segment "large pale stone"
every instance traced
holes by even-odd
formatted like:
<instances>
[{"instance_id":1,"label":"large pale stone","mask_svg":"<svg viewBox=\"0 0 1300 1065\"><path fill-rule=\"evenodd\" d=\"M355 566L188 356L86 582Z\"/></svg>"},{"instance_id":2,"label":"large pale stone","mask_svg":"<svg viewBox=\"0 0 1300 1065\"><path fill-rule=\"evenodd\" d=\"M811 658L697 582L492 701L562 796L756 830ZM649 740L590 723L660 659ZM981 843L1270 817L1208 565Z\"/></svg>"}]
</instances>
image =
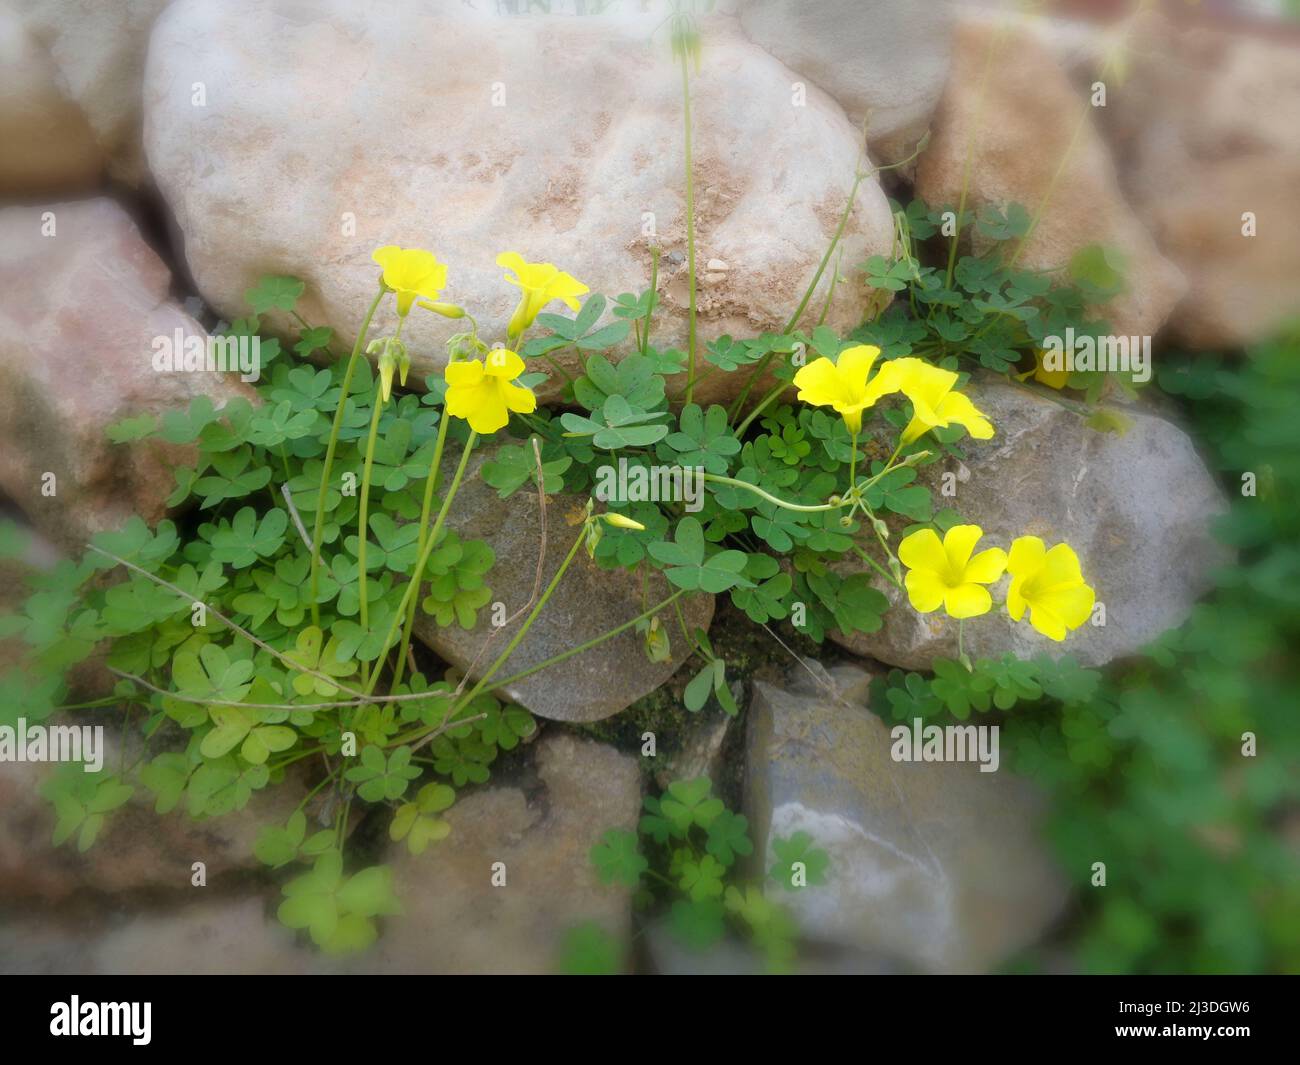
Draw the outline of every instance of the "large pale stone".
<instances>
[{"instance_id":1,"label":"large pale stone","mask_svg":"<svg viewBox=\"0 0 1300 1065\"><path fill-rule=\"evenodd\" d=\"M767 869L775 862L771 839L806 831L831 858L826 884L788 891L769 882L768 890L791 908L804 934L814 940L895 958L919 969L966 972L987 970L1040 936L1065 906L1066 886L1037 836L1042 804L1035 790L1003 769L984 774L972 763L894 762L889 727L865 705L869 675L853 667L841 667L822 677L823 689L806 680L801 670L787 688L758 681L748 715L746 810Z\"/></svg>"},{"instance_id":2,"label":"large pale stone","mask_svg":"<svg viewBox=\"0 0 1300 1065\"><path fill-rule=\"evenodd\" d=\"M169 0L10 0L21 13L30 32L46 49L56 69L58 83L65 96L80 108L108 165L110 176L136 187L146 180L142 140L142 87L145 57L152 24Z\"/></svg>"},{"instance_id":3,"label":"large pale stone","mask_svg":"<svg viewBox=\"0 0 1300 1065\"><path fill-rule=\"evenodd\" d=\"M217 373L155 372L153 339L181 334L206 338L203 328L168 298L171 275L121 207L107 198L0 210L0 433L7 443L0 457L0 487L23 509L34 525L62 547L79 553L91 533L116 527L134 513L153 523L165 514L165 500L174 488L173 465L189 451L150 440L115 446L105 435L106 427L122 418L187 407L192 397L207 392L218 406L233 396L252 394L235 378Z\"/></svg>"},{"instance_id":4,"label":"large pale stone","mask_svg":"<svg viewBox=\"0 0 1300 1065\"><path fill-rule=\"evenodd\" d=\"M1185 281L1178 269L1160 255L1149 233L1124 201L1113 164L1088 115L1079 123L1089 100L1077 93L1041 37L1022 28L978 20L963 20L956 31L951 74L935 118L933 139L918 163L916 193L932 205L959 203L969 157L968 209L1019 203L1034 214L1050 189L1047 206L1018 260L1021 266L1049 270L1064 268L1080 249L1096 243L1117 250L1127 261L1126 290L1100 308L1116 335L1154 336L1185 292Z\"/></svg>"},{"instance_id":5,"label":"large pale stone","mask_svg":"<svg viewBox=\"0 0 1300 1065\"><path fill-rule=\"evenodd\" d=\"M600 883L588 854L608 828L634 828L641 800L640 773L634 759L605 746L560 733L543 735L535 752L540 788L498 783L463 797L444 815L453 827L450 835L418 856L411 856L402 844L395 844L387 859L395 868L394 886L405 914L385 920L384 933L375 950L357 963L362 970L392 973L545 973L555 971L565 935L576 926L593 920L621 940L631 931L629 889ZM493 865L504 863L505 885L493 886Z\"/></svg>"},{"instance_id":6,"label":"large pale stone","mask_svg":"<svg viewBox=\"0 0 1300 1065\"><path fill-rule=\"evenodd\" d=\"M1181 343L1202 348L1249 345L1272 335L1288 317L1300 312L1300 246L1295 239L1295 202L1300 183L1300 55L1293 43L1202 26L1180 27L1161 19L1152 21L1137 38L1143 59L1134 62L1131 80L1115 89L1105 117L1107 131L1121 160L1134 206L1164 252L1189 277L1190 289L1171 320L1171 329ZM1254 235L1246 236L1247 213L1253 216Z\"/></svg>"},{"instance_id":7,"label":"large pale stone","mask_svg":"<svg viewBox=\"0 0 1300 1065\"><path fill-rule=\"evenodd\" d=\"M57 70L49 56L28 32L19 16L9 6L0 6L0 66L5 72L0 88L0 140L6 147L0 158L0 194L25 195L67 191L94 185L103 170L103 159L84 115L59 87Z\"/></svg>"},{"instance_id":8,"label":"large pale stone","mask_svg":"<svg viewBox=\"0 0 1300 1065\"><path fill-rule=\"evenodd\" d=\"M228 317L245 312L243 294L263 273L290 273L306 280L305 317L332 325L349 341L376 287L372 249L389 243L430 248L450 266L445 297L469 307L488 338L501 338L518 295L494 262L505 249L555 263L609 296L647 286L654 245L663 248L656 343L681 343L687 330L681 77L652 18L458 18L402 4L239 0L218 5L179 0L156 23L146 82L146 141L151 167L184 235L185 257L204 297ZM709 20L702 68L692 81L699 265L722 259L730 268L700 287L700 337L779 329L794 309L828 244L859 162L858 136L838 105L814 87L804 107L792 106L789 70L747 39L732 19ZM844 242L844 264L889 249L892 230L887 201L874 181L862 187ZM444 364L444 338L465 326L418 311L405 327L417 372ZM868 293L861 284L839 285L828 322L843 331L860 321ZM703 394L735 391L740 375L718 373ZM190 102L194 81L206 84L206 107Z\"/></svg>"},{"instance_id":9,"label":"large pale stone","mask_svg":"<svg viewBox=\"0 0 1300 1065\"><path fill-rule=\"evenodd\" d=\"M951 53L952 8L942 3L917 3L913 0L819 0L815 3L796 3L791 0L745 0L740 9L741 24L749 36L792 70L836 98L857 128L869 117L867 132L870 143L888 158L903 158L925 131L944 85Z\"/></svg>"},{"instance_id":10,"label":"large pale stone","mask_svg":"<svg viewBox=\"0 0 1300 1065\"><path fill-rule=\"evenodd\" d=\"M1017 535L1037 535L1050 545L1064 540L1078 552L1084 574L1105 607L1104 626L1087 623L1058 644L1030 628L1027 617L1017 624L1000 608L965 623L965 649L974 657L1012 652L1021 657L1068 654L1089 665L1099 665L1132 652L1185 620L1195 600L1211 586L1210 572L1232 556L1211 537L1212 520L1226 509L1226 499L1198 455L1190 438L1174 424L1136 405L1116 411L1129 427L1123 434L1095 431L1080 417L1040 392L982 373L965 390L996 427L991 441L964 441L968 462L942 461L922 470L922 478L938 502L956 509L964 521L980 525L987 539L980 545L1007 548ZM831 636L852 650L904 668L927 669L935 656L957 658L957 623L939 612L922 616L884 580L876 582L892 604L878 633ZM942 496L943 474L954 473L955 497Z\"/></svg>"},{"instance_id":11,"label":"large pale stone","mask_svg":"<svg viewBox=\"0 0 1300 1065\"><path fill-rule=\"evenodd\" d=\"M642 635L633 627L593 648L505 687L501 692L543 718L587 723L614 715L668 680L691 652L680 633L672 606L658 616L671 637L672 657L668 662L652 663L646 657ZM668 597L673 590L657 571L648 581L644 608L640 577L627 570L601 570L581 549L533 626L496 676L505 678L580 645L633 619L645 608ZM461 537L485 540L495 550L495 565L486 580L511 617L525 604L533 587L541 538L541 523L536 492L526 485L505 501L478 476L483 457L475 458L454 503L448 523ZM415 633L444 658L463 668L474 662L476 672L493 663L524 619L494 630L491 610L482 610L475 629L439 626L421 612ZM582 511L586 499L562 492L547 499L547 545L542 582L549 583L567 555L577 531L565 518ZM689 626L707 629L713 615L713 596L701 592L678 601Z\"/></svg>"}]
</instances>

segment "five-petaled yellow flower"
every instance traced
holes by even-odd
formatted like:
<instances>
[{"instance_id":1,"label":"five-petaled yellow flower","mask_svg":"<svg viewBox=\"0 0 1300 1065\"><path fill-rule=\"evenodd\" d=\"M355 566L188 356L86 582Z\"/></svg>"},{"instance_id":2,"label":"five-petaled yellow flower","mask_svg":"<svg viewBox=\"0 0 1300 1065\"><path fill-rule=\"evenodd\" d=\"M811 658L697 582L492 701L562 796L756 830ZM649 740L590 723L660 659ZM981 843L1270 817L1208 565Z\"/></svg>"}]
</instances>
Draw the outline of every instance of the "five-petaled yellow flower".
<instances>
[{"instance_id":1,"label":"five-petaled yellow flower","mask_svg":"<svg viewBox=\"0 0 1300 1065\"><path fill-rule=\"evenodd\" d=\"M508 325L508 337L518 338L534 321L542 309L553 300L560 299L575 313L581 308L576 297L588 292L589 288L551 263L528 263L517 252L504 252L497 256L496 264L514 273L514 277L507 276L506 280L522 289L521 297Z\"/></svg>"},{"instance_id":2,"label":"five-petaled yellow flower","mask_svg":"<svg viewBox=\"0 0 1300 1065\"><path fill-rule=\"evenodd\" d=\"M975 546L983 534L979 526L967 524L954 526L947 531L942 542L932 529L922 529L904 538L899 547L898 556L903 565L909 568L904 581L910 603L920 613L931 613L942 605L949 616L959 619L977 616L989 612L992 597L983 585L993 584L1001 577L1007 564L1007 554L1000 549L990 548L971 556Z\"/></svg>"},{"instance_id":3,"label":"five-petaled yellow flower","mask_svg":"<svg viewBox=\"0 0 1300 1065\"><path fill-rule=\"evenodd\" d=\"M872 406L883 396L898 390L897 374L892 363L887 363L871 378L870 372L880 354L878 346L858 345L841 351L836 362L822 356L801 368L793 379L800 400L817 406L832 406L843 418L850 432L855 435L860 431L863 411Z\"/></svg>"},{"instance_id":4,"label":"five-petaled yellow flower","mask_svg":"<svg viewBox=\"0 0 1300 1065\"><path fill-rule=\"evenodd\" d=\"M1045 353L1041 348L1034 351L1035 367L1031 370L1017 376L1019 380L1025 380L1031 377L1036 381L1056 390L1064 389L1068 385L1070 372L1064 369L1056 370L1049 369L1045 365Z\"/></svg>"},{"instance_id":5,"label":"five-petaled yellow flower","mask_svg":"<svg viewBox=\"0 0 1300 1065\"><path fill-rule=\"evenodd\" d=\"M445 403L447 414L467 420L476 433L487 435L507 425L510 412L530 413L536 409L537 402L532 390L512 383L526 368L518 353L502 348L497 348L487 353L485 364L477 359L449 363L443 373L448 386Z\"/></svg>"},{"instance_id":6,"label":"five-petaled yellow flower","mask_svg":"<svg viewBox=\"0 0 1300 1065\"><path fill-rule=\"evenodd\" d=\"M435 302L446 284L447 266L438 262L433 253L420 249L405 249L393 244L377 248L372 254L372 258L382 269L382 279L385 285L396 293L398 316L406 317L415 299L422 297Z\"/></svg>"},{"instance_id":7,"label":"five-petaled yellow flower","mask_svg":"<svg viewBox=\"0 0 1300 1065\"><path fill-rule=\"evenodd\" d=\"M1078 555L1065 542L1048 549L1039 537L1023 536L1012 542L1006 568L1011 577L1007 600L1008 611L1013 620L1019 621L1028 607L1032 628L1058 642L1064 640L1067 630L1078 629L1090 615L1095 601L1095 591L1083 581Z\"/></svg>"},{"instance_id":8,"label":"five-petaled yellow flower","mask_svg":"<svg viewBox=\"0 0 1300 1065\"><path fill-rule=\"evenodd\" d=\"M952 390L958 378L958 374L927 363L920 359L908 357L894 360L890 365L897 376L896 387L912 402L914 413L901 438L903 444L911 443L931 429L956 423L964 426L974 439L990 439L994 434L993 426L966 395Z\"/></svg>"}]
</instances>

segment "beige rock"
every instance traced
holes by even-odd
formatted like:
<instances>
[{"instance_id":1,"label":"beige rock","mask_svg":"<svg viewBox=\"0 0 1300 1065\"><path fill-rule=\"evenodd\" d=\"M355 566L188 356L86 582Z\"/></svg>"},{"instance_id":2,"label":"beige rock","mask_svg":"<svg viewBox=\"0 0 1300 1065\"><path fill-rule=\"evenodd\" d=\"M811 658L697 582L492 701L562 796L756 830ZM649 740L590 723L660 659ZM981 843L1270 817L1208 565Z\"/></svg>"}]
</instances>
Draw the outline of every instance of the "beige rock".
<instances>
[{"instance_id":1,"label":"beige rock","mask_svg":"<svg viewBox=\"0 0 1300 1065\"><path fill-rule=\"evenodd\" d=\"M642 635L633 628L591 649L505 687L501 692L541 717L572 722L591 722L616 714L669 679L690 653L670 606L658 616L671 637L672 657L668 662L652 663L646 657ZM657 572L650 579L644 608L640 578L626 569L602 570L581 549L544 609L497 675L504 678L580 645L628 621L672 593L667 581ZM497 559L486 580L511 617L525 605L532 590L542 532L536 492L526 485L504 501L477 474L484 458L477 456L465 478L448 521L462 538L482 539L491 545ZM464 669L474 663L478 671L491 664L503 650L523 619L497 631L491 627L491 610L483 610L474 629L442 628L421 612L415 634L445 659ZM566 523L566 517L581 511L587 501L569 493L547 497L547 544L542 587L552 579L572 545L577 528ZM679 600L688 625L706 630L713 616L714 596L700 593ZM492 632L498 633L485 651L481 651Z\"/></svg>"},{"instance_id":2,"label":"beige rock","mask_svg":"<svg viewBox=\"0 0 1300 1065\"><path fill-rule=\"evenodd\" d=\"M1121 160L1135 208L1164 252L1189 277L1190 289L1170 322L1178 341L1194 347L1245 346L1271 336L1288 317L1300 311L1300 247L1294 238L1296 189L1300 188L1300 53L1292 43L1204 27L1180 27L1155 19L1140 35L1141 59L1133 61L1130 79L1115 91L1106 115L1106 129ZM1256 236L1243 235L1246 211L1254 215Z\"/></svg>"},{"instance_id":3,"label":"beige rock","mask_svg":"<svg viewBox=\"0 0 1300 1065\"><path fill-rule=\"evenodd\" d=\"M202 327L169 300L170 273L120 206L107 198L0 210L0 432L6 443L0 458L0 487L24 510L34 525L59 545L79 554L91 533L115 527L134 513L151 523L162 517L174 483L172 466L190 452L151 440L114 446L104 434L107 426L123 418L188 406L191 397L208 393L219 406L233 396L252 394L233 377L215 373L160 373L153 370L154 337L207 336ZM53 494L48 494L46 474L54 474Z\"/></svg>"},{"instance_id":4,"label":"beige rock","mask_svg":"<svg viewBox=\"0 0 1300 1065\"><path fill-rule=\"evenodd\" d=\"M744 0L740 9L741 24L752 39L783 62L795 74L808 79L840 102L856 129L869 117L867 131L870 144L889 161L908 156L925 130L942 91L950 58L953 16L951 5L900 0L819 0L815 3L794 3L789 0Z\"/></svg>"},{"instance_id":5,"label":"beige rock","mask_svg":"<svg viewBox=\"0 0 1300 1065\"><path fill-rule=\"evenodd\" d=\"M546 734L535 744L540 790L498 784L460 798L447 814L452 833L419 856L408 855L403 844L395 844L388 860L395 866L394 889L402 903L405 915L387 919L380 943L357 966L364 971L394 973L553 973L565 935L573 927L593 920L624 941L630 930L629 889L600 883L588 854L608 828L634 828L640 804L640 773L635 760L608 747L564 734ZM492 887L493 863L505 863L506 886Z\"/></svg>"},{"instance_id":6,"label":"beige rock","mask_svg":"<svg viewBox=\"0 0 1300 1065\"><path fill-rule=\"evenodd\" d=\"M0 89L0 140L6 147L0 158L0 193L11 196L79 190L94 185L102 174L103 160L91 129L81 111L59 88L56 68L47 53L30 35L19 16L10 7L0 7L0 66L6 71Z\"/></svg>"},{"instance_id":7,"label":"beige rock","mask_svg":"<svg viewBox=\"0 0 1300 1065\"><path fill-rule=\"evenodd\" d=\"M114 0L110 4L94 0L9 0L22 13L29 32L45 47L57 70L58 82L65 96L80 108L108 165L111 177L137 187L147 179L142 144L141 100L144 64L152 24L169 0Z\"/></svg>"},{"instance_id":8,"label":"beige rock","mask_svg":"<svg viewBox=\"0 0 1300 1065\"><path fill-rule=\"evenodd\" d=\"M973 142L967 208L1020 203L1033 214L1050 188L1052 193L1038 225L1019 258L1019 265L1042 269L1063 268L1082 247L1097 243L1117 250L1127 259L1127 289L1101 309L1117 335L1153 335L1159 330L1186 289L1180 271L1161 256L1149 234L1124 201L1113 165L1089 115L1070 149L1086 100L1078 94L1039 36L1024 29L980 20L963 20L957 27L951 74L935 118L932 141L918 163L916 193L932 205L956 204L960 198L969 147ZM981 104L981 84L987 64L988 75Z\"/></svg>"},{"instance_id":9,"label":"beige rock","mask_svg":"<svg viewBox=\"0 0 1300 1065\"><path fill-rule=\"evenodd\" d=\"M554 262L606 296L646 287L653 245L661 245L659 344L680 343L687 332L681 81L653 19L575 18L452 19L399 4L242 0L216 5L180 0L156 24L146 81L146 141L152 168L184 234L186 259L205 298L228 317L244 312L243 294L262 273L291 273L306 280L305 317L333 325L346 342L376 289L371 250L386 243L428 247L450 266L445 296L470 308L488 337L500 340L518 295L494 262L501 250ZM781 327L797 304L832 234L859 161L858 138L839 106L815 88L802 109L791 106L789 71L742 35L732 19L711 20L702 71L693 79L699 263L721 258L731 269L699 298L701 338ZM877 184L862 188L845 243L846 264L889 249L892 228L887 203ZM462 326L420 311L406 326L417 378L444 363L444 339ZM861 285L840 287L828 322L842 331L858 323L868 295ZM715 374L708 389L736 390L738 375ZM207 107L191 106L192 82L207 84Z\"/></svg>"}]
</instances>

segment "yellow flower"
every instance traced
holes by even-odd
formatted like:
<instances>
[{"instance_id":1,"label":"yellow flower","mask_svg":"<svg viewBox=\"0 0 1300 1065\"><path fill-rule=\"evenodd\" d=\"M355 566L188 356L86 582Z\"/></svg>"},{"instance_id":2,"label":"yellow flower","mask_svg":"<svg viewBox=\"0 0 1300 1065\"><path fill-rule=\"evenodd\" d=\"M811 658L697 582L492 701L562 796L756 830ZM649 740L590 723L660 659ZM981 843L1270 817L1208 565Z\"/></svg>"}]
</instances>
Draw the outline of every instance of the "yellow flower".
<instances>
[{"instance_id":1,"label":"yellow flower","mask_svg":"<svg viewBox=\"0 0 1300 1065\"><path fill-rule=\"evenodd\" d=\"M1007 554L1000 549L989 548L972 557L973 549L984 533L977 525L957 525L948 530L942 542L932 529L922 529L906 537L899 545L899 560L908 568L905 583L910 603L920 613L931 613L942 605L949 616L958 619L977 616L989 612L992 597L984 586L1001 578L1007 563Z\"/></svg>"},{"instance_id":2,"label":"yellow flower","mask_svg":"<svg viewBox=\"0 0 1300 1065\"><path fill-rule=\"evenodd\" d=\"M487 435L507 425L510 412L530 413L536 409L536 397L529 389L512 383L525 369L524 361L514 352L500 347L487 353L486 364L476 359L449 363L443 373L448 386L446 397L446 413L467 420L476 433Z\"/></svg>"},{"instance_id":3,"label":"yellow flower","mask_svg":"<svg viewBox=\"0 0 1300 1065\"><path fill-rule=\"evenodd\" d=\"M1017 376L1019 380L1023 381L1031 377L1036 381L1057 390L1064 389L1068 384L1070 374L1068 370L1051 370L1046 368L1044 364L1045 352L1040 349L1034 351L1035 367L1031 370Z\"/></svg>"},{"instance_id":4,"label":"yellow flower","mask_svg":"<svg viewBox=\"0 0 1300 1065\"><path fill-rule=\"evenodd\" d=\"M1056 641L1063 641L1068 630L1077 629L1090 616L1095 600L1095 591L1083 581L1078 555L1065 542L1048 549L1039 537L1023 536L1012 542L1007 564L1011 579L1007 600L1008 611L1013 620L1019 621L1028 606L1032 628Z\"/></svg>"},{"instance_id":5,"label":"yellow flower","mask_svg":"<svg viewBox=\"0 0 1300 1065\"><path fill-rule=\"evenodd\" d=\"M589 291L588 287L550 263L528 263L517 252L504 252L497 256L496 263L514 273L514 277L507 276L506 280L522 289L520 301L509 323L508 334L511 338L517 338L532 324L542 309L553 300L562 300L574 313L581 308L576 297Z\"/></svg>"},{"instance_id":6,"label":"yellow flower","mask_svg":"<svg viewBox=\"0 0 1300 1065\"><path fill-rule=\"evenodd\" d=\"M375 249L371 257L382 269L382 278L385 285L396 293L398 314L403 317L408 314L413 303L419 296L436 302L446 284L447 266L438 262L432 253L418 249L404 249L392 244Z\"/></svg>"},{"instance_id":7,"label":"yellow flower","mask_svg":"<svg viewBox=\"0 0 1300 1065\"><path fill-rule=\"evenodd\" d=\"M641 523L622 514L617 512L605 512L599 516L610 525L619 528L640 531L645 531L646 527Z\"/></svg>"},{"instance_id":8,"label":"yellow flower","mask_svg":"<svg viewBox=\"0 0 1300 1065\"><path fill-rule=\"evenodd\" d=\"M958 374L932 365L920 359L908 357L895 360L891 365L896 367L897 387L913 403L914 415L901 437L903 444L910 443L931 429L955 423L964 426L974 439L990 439L994 434L993 426L963 393L951 391L958 378Z\"/></svg>"},{"instance_id":9,"label":"yellow flower","mask_svg":"<svg viewBox=\"0 0 1300 1065\"><path fill-rule=\"evenodd\" d=\"M832 406L843 418L850 432L855 435L861 430L862 412L883 396L898 390L897 375L893 363L886 363L874 377L869 379L870 372L881 351L877 346L858 345L843 350L835 362L822 356L801 368L793 379L800 400L817 406Z\"/></svg>"}]
</instances>

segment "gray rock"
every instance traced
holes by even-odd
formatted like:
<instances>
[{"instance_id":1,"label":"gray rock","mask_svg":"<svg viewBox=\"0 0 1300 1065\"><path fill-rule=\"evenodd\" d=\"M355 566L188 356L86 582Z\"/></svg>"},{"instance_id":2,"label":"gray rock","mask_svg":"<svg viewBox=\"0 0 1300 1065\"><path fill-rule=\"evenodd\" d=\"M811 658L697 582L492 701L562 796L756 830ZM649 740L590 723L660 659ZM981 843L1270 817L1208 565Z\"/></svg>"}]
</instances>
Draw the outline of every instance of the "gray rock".
<instances>
[{"instance_id":1,"label":"gray rock","mask_svg":"<svg viewBox=\"0 0 1300 1065\"><path fill-rule=\"evenodd\" d=\"M1015 536L1036 535L1050 545L1067 541L1079 555L1083 574L1105 608L1104 625L1087 622L1059 644L1033 630L1027 616L1015 624L1001 607L965 623L965 648L974 658L1011 652L1021 657L1070 655L1093 667L1130 653L1185 620L1197 598L1209 589L1212 569L1230 561L1232 555L1211 537L1212 519L1226 509L1226 501L1188 436L1174 424L1133 404L1116 411L1130 426L1123 434L1096 431L1044 392L982 373L965 390L996 427L989 441L962 440L967 462L940 461L922 471L922 480L931 487L936 505L951 506L986 533L979 546L1008 548ZM845 648L903 668L926 669L935 657L957 657L957 624L940 611L923 616L912 609L903 594L881 579L877 584L892 601L882 629L873 634L831 635ZM955 473L955 498L942 496L943 473ZM1007 577L993 588L1005 595Z\"/></svg>"},{"instance_id":2,"label":"gray rock","mask_svg":"<svg viewBox=\"0 0 1300 1065\"><path fill-rule=\"evenodd\" d=\"M690 653L680 633L672 606L658 615L672 642L672 660L656 664L647 659L642 637L634 627L601 644L501 689L509 698L547 719L576 722L596 721L616 714L669 679ZM504 678L580 645L638 616L643 610L640 578L624 569L601 570L581 548L565 576L528 633L496 676ZM507 617L514 615L527 601L533 586L542 527L535 490L526 485L505 501L477 475L484 457L476 455L453 505L449 525L464 538L485 539L496 553L495 565L487 579L495 599L505 604ZM424 613L417 614L416 634L437 653L461 668L485 669L501 653L524 618L496 631L491 626L491 609L480 612L476 628L440 627ZM578 529L566 523L566 516L583 510L586 500L564 492L548 497L546 554L542 587L552 579L568 553ZM707 629L714 611L712 595L696 594L678 600L689 625ZM648 582L646 607L667 598L673 590L657 571ZM485 651L480 651L493 631L497 634Z\"/></svg>"},{"instance_id":3,"label":"gray rock","mask_svg":"<svg viewBox=\"0 0 1300 1065\"><path fill-rule=\"evenodd\" d=\"M405 914L387 919L379 944L357 965L362 971L393 973L554 973L565 935L576 926L593 920L624 942L630 930L629 889L600 883L588 854L608 828L635 826L641 799L640 771L635 760L608 747L561 733L547 733L535 746L540 789L496 784L459 799L446 815L452 826L451 834L419 856L410 856L402 844L394 844L387 860L395 867L394 887ZM492 886L493 863L505 863L506 885Z\"/></svg>"},{"instance_id":4,"label":"gray rock","mask_svg":"<svg viewBox=\"0 0 1300 1065\"><path fill-rule=\"evenodd\" d=\"M488 339L500 340L519 294L494 263L503 250L554 263L608 297L648 285L653 245L663 248L655 342L665 346L686 336L686 267L669 265L685 248L681 80L656 17L481 19L389 2L238 0L217 4L178 0L158 19L151 44L145 91L146 141L151 167L183 233L187 261L205 299L229 319L246 313L243 294L264 273L292 273L308 282L302 312L308 320L333 326L348 345L375 290L378 274L370 252L385 243L427 247L449 266L446 298L468 307ZM743 35L733 19L710 20L702 70L694 79L698 263L720 258L731 268L699 295L701 339L779 328L797 305L836 225L860 159L858 137L839 105L814 88L804 108L792 108L789 71ZM864 184L843 246L845 265L889 250L893 223L880 187ZM465 326L421 311L405 327L417 379L445 362L444 340ZM845 331L859 322L869 294L861 285L838 287L827 324ZM738 391L743 374L714 374L700 398ZM207 85L206 107L190 102L195 81ZM391 301L376 327L392 327ZM819 315L823 297L813 297L809 318Z\"/></svg>"},{"instance_id":5,"label":"gray rock","mask_svg":"<svg viewBox=\"0 0 1300 1065\"><path fill-rule=\"evenodd\" d=\"M828 676L833 695L797 678L788 690L759 681L748 715L746 808L766 869L775 860L770 841L805 830L831 858L826 884L789 892L769 881L769 889L789 905L805 935L814 940L892 957L927 971L984 971L1036 939L1063 908L1067 890L1038 840L1035 825L1040 805L1034 790L1002 769L985 774L973 763L897 763L892 760L890 728L865 706L869 675L853 667L840 667Z\"/></svg>"},{"instance_id":6,"label":"gray rock","mask_svg":"<svg viewBox=\"0 0 1300 1065\"><path fill-rule=\"evenodd\" d=\"M173 277L120 206L106 198L30 207L0 209L0 434L7 442L5 461L0 464L0 485L37 527L57 544L79 555L91 533L118 526L134 513L153 525L166 513L165 500L176 485L171 468L194 451L149 439L116 446L104 435L107 426L123 418L188 407L191 397L208 393L218 407L232 397L255 395L235 377L216 372L157 372L153 366L155 337L208 337L204 329L167 297ZM53 494L45 490L53 473Z\"/></svg>"},{"instance_id":7,"label":"gray rock","mask_svg":"<svg viewBox=\"0 0 1300 1065\"><path fill-rule=\"evenodd\" d=\"M949 5L901 0L819 0L815 3L796 3L791 0L745 0L740 9L741 25L753 41L840 102L857 128L869 114L868 140L891 160L907 156L925 130L943 88L950 60L953 17Z\"/></svg>"}]
</instances>

